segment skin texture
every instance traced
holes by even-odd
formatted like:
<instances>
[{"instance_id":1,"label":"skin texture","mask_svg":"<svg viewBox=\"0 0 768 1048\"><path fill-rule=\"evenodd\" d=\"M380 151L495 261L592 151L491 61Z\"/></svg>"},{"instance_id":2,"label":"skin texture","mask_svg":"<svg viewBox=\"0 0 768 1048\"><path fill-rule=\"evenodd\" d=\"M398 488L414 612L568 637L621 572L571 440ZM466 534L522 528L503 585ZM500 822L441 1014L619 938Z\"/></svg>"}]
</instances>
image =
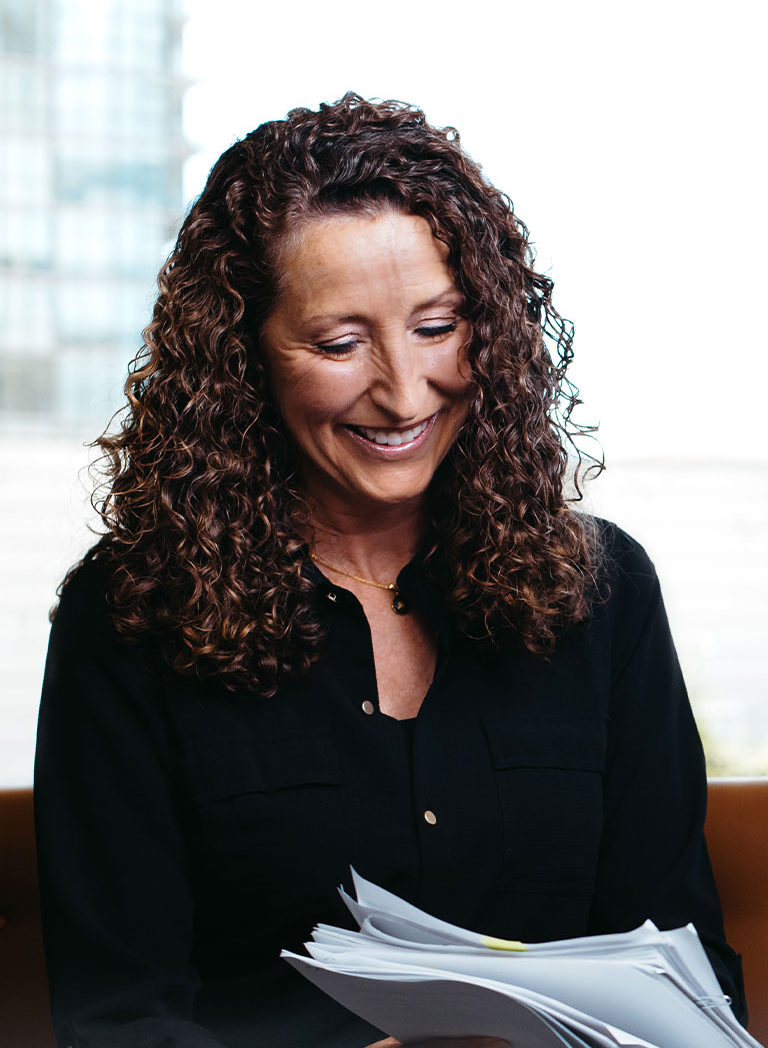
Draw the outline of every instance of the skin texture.
<instances>
[{"instance_id":1,"label":"skin texture","mask_svg":"<svg viewBox=\"0 0 768 1048\"><path fill-rule=\"evenodd\" d=\"M470 330L461 314L462 300L446 262L447 249L434 238L425 219L388 210L374 216L350 215L308 222L293 238L282 268L282 293L262 332L273 395L299 450L303 487L319 508L319 516L356 511L366 516L397 505L405 514L421 502L435 470L454 441L468 410L470 379L462 354ZM427 431L409 447L383 449L349 430L350 425L404 433L427 421Z\"/></svg>"}]
</instances>

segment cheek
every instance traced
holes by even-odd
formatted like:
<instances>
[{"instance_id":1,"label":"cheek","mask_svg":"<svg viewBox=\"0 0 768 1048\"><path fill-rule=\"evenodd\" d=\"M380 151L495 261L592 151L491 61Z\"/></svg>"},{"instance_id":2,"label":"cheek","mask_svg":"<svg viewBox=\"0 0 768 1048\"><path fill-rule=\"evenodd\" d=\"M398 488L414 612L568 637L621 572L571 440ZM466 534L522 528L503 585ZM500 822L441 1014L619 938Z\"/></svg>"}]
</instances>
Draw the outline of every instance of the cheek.
<instances>
[{"instance_id":1,"label":"cheek","mask_svg":"<svg viewBox=\"0 0 768 1048\"><path fill-rule=\"evenodd\" d=\"M451 396L460 397L468 396L472 392L473 384L471 369L465 347L454 348L448 353L435 353L431 362L430 372L433 383L439 386L443 392Z\"/></svg>"},{"instance_id":2,"label":"cheek","mask_svg":"<svg viewBox=\"0 0 768 1048\"><path fill-rule=\"evenodd\" d=\"M300 428L302 424L318 423L336 418L352 405L359 394L355 374L325 367L308 368L285 372L275 384L274 391L278 407L289 428Z\"/></svg>"}]
</instances>

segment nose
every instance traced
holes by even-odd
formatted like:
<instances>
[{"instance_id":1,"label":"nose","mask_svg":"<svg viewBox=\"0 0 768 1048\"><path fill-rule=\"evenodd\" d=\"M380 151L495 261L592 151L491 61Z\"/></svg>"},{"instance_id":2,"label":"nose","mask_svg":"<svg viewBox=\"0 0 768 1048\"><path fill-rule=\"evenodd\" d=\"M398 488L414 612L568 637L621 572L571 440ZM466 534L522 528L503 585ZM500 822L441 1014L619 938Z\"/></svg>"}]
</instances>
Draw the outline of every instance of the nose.
<instances>
[{"instance_id":1,"label":"nose","mask_svg":"<svg viewBox=\"0 0 768 1048\"><path fill-rule=\"evenodd\" d=\"M380 345L379 351L372 359L372 372L369 390L372 401L381 410L387 414L394 424L403 425L420 420L423 414L427 384L424 356L417 347L412 346L404 339L390 337Z\"/></svg>"}]
</instances>

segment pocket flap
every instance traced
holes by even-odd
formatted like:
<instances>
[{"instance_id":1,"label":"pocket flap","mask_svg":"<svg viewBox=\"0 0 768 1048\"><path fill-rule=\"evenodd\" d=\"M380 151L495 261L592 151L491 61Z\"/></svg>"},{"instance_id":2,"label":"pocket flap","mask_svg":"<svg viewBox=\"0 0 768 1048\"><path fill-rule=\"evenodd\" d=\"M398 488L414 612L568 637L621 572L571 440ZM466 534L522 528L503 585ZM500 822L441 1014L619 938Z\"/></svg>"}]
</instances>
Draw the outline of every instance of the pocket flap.
<instances>
[{"instance_id":1,"label":"pocket flap","mask_svg":"<svg viewBox=\"0 0 768 1048\"><path fill-rule=\"evenodd\" d=\"M265 792L308 785L338 785L341 780L339 763L332 738L315 736L300 738L280 739L265 743L242 740L222 739L216 748L211 745L187 753L188 776L198 802L213 801L250 792Z\"/></svg>"},{"instance_id":2,"label":"pocket flap","mask_svg":"<svg viewBox=\"0 0 768 1048\"><path fill-rule=\"evenodd\" d=\"M511 722L482 718L495 769L534 767L603 771L605 763L606 733L604 724L592 722L559 722L541 721Z\"/></svg>"}]
</instances>

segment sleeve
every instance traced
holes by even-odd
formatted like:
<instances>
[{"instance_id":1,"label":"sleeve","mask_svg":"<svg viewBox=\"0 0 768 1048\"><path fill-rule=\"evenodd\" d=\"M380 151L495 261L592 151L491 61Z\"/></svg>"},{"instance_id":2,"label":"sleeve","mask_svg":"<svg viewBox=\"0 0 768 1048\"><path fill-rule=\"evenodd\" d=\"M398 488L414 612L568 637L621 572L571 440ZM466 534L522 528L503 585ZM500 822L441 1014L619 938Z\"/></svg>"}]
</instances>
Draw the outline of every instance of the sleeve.
<instances>
[{"instance_id":1,"label":"sleeve","mask_svg":"<svg viewBox=\"0 0 768 1048\"><path fill-rule=\"evenodd\" d=\"M693 922L724 992L731 998L733 1010L741 1022L747 1019L739 957L726 945L721 910L704 839L707 787L703 752L674 647L655 570L644 549L617 529L607 551L613 566L608 616L612 626L612 676L608 728L608 750L604 800L604 828L590 931L594 933L636 927L649 917L662 929Z\"/></svg>"},{"instance_id":2,"label":"sleeve","mask_svg":"<svg viewBox=\"0 0 768 1048\"><path fill-rule=\"evenodd\" d=\"M168 771L168 746L158 677L136 647L120 642L109 621L99 570L88 564L66 587L52 627L41 701L35 771L35 810L43 923L54 1023L59 1046L88 1048L222 1048L212 1033L191 1021L198 979L189 962L193 931L193 902L184 842Z\"/></svg>"}]
</instances>

